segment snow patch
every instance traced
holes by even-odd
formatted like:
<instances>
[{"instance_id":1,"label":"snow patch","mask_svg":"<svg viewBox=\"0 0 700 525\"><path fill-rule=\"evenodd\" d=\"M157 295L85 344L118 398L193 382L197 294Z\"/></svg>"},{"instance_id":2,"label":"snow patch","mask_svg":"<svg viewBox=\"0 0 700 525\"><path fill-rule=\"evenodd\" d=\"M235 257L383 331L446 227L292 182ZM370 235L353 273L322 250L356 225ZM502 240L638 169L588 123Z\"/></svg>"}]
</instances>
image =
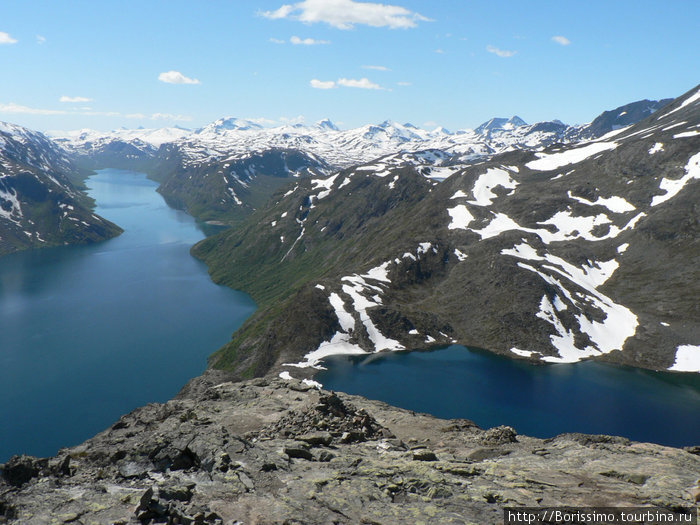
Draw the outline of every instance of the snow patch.
<instances>
[{"instance_id":1,"label":"snow patch","mask_svg":"<svg viewBox=\"0 0 700 525\"><path fill-rule=\"evenodd\" d=\"M601 152L612 150L616 148L618 144L614 142L595 142L582 147L568 150L558 153L549 154L543 153L535 153L539 158L526 164L529 169L540 171L550 171L566 165L578 163Z\"/></svg>"},{"instance_id":2,"label":"snow patch","mask_svg":"<svg viewBox=\"0 0 700 525\"><path fill-rule=\"evenodd\" d=\"M514 347L510 349L510 352L522 357L531 357L533 353L532 351L522 350L521 350Z\"/></svg>"},{"instance_id":3,"label":"snow patch","mask_svg":"<svg viewBox=\"0 0 700 525\"><path fill-rule=\"evenodd\" d=\"M356 345L349 342L349 335L341 332L337 332L329 341L325 341L321 343L317 349L305 355L302 362L296 363L286 363L282 366L292 366L300 368L308 368L325 369L319 363L325 358L334 355L353 355L368 354L363 349Z\"/></svg>"},{"instance_id":4,"label":"snow patch","mask_svg":"<svg viewBox=\"0 0 700 525\"><path fill-rule=\"evenodd\" d=\"M467 259L468 255L464 253L459 250L460 249L455 248L454 253L455 255L458 259L461 262Z\"/></svg>"},{"instance_id":5,"label":"snow patch","mask_svg":"<svg viewBox=\"0 0 700 525\"><path fill-rule=\"evenodd\" d=\"M700 346L695 345L682 345L677 348L674 364L667 369L671 371L690 372L700 372Z\"/></svg>"},{"instance_id":6,"label":"snow patch","mask_svg":"<svg viewBox=\"0 0 700 525\"><path fill-rule=\"evenodd\" d=\"M659 188L667 193L653 197L651 203L652 207L667 201L679 193L687 183L694 179L700 179L700 153L697 153L690 158L687 165L685 166L686 174L680 179L676 180L663 178L660 183Z\"/></svg>"},{"instance_id":7,"label":"snow patch","mask_svg":"<svg viewBox=\"0 0 700 525\"><path fill-rule=\"evenodd\" d=\"M694 131L689 131L680 133L673 136L674 139L681 138L685 138L700 135L700 131L696 130L692 130Z\"/></svg>"},{"instance_id":8,"label":"snow patch","mask_svg":"<svg viewBox=\"0 0 700 525\"><path fill-rule=\"evenodd\" d=\"M465 205L459 205L453 208L448 208L447 211L451 218L451 222L448 226L448 229L467 229L467 227L474 218L470 213Z\"/></svg>"},{"instance_id":9,"label":"snow patch","mask_svg":"<svg viewBox=\"0 0 700 525\"><path fill-rule=\"evenodd\" d=\"M515 189L518 183L510 177L509 173L502 169L494 168L490 168L476 180L472 191L474 199L468 203L483 206L487 206L491 205L496 196L491 190L497 186L501 186L508 189Z\"/></svg>"},{"instance_id":10,"label":"snow patch","mask_svg":"<svg viewBox=\"0 0 700 525\"><path fill-rule=\"evenodd\" d=\"M585 199L585 198L572 195L571 191L568 191L569 198L573 199L583 204L590 206L594 206L599 205L607 208L614 213L623 213L636 210L636 208L622 197L617 196L609 197L610 198L599 197L595 202Z\"/></svg>"},{"instance_id":11,"label":"snow patch","mask_svg":"<svg viewBox=\"0 0 700 525\"><path fill-rule=\"evenodd\" d=\"M648 152L651 156L652 155L659 152L664 151L663 147L663 143L656 142Z\"/></svg>"},{"instance_id":12,"label":"snow patch","mask_svg":"<svg viewBox=\"0 0 700 525\"><path fill-rule=\"evenodd\" d=\"M677 108L667 113L666 116L670 115L683 108L700 100L700 90L699 90L694 93L694 94L690 96Z\"/></svg>"}]
</instances>

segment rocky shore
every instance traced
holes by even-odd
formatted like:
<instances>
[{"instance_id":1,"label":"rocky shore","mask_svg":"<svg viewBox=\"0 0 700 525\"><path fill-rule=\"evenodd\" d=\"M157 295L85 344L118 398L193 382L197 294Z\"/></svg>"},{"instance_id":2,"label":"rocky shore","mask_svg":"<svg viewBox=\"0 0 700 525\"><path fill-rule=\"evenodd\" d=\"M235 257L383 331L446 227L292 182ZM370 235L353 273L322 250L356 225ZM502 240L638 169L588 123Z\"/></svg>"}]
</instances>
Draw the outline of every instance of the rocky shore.
<instances>
[{"instance_id":1,"label":"rocky shore","mask_svg":"<svg viewBox=\"0 0 700 525\"><path fill-rule=\"evenodd\" d=\"M519 435L509 426L482 430L468 420L443 420L358 397L324 391L294 380L268 379L234 382L224 373L211 370L190 382L176 398L164 404L150 404L124 416L107 430L76 447L61 450L56 457L45 459L17 455L0 468L0 523L43 524L137 524L141 523L252 524L287 524L502 523L504 506L629 506L652 505L675 508L692 505L700 470L700 446L683 450L616 437L568 434L545 440Z\"/></svg>"}]
</instances>

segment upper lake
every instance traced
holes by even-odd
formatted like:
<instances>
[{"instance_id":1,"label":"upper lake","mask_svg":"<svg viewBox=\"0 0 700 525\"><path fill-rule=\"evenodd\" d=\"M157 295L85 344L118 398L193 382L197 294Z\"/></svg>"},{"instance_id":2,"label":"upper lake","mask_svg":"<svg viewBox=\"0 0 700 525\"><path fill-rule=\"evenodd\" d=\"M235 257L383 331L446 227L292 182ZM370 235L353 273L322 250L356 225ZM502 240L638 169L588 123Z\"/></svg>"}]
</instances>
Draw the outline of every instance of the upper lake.
<instances>
[{"instance_id":1,"label":"upper lake","mask_svg":"<svg viewBox=\"0 0 700 525\"><path fill-rule=\"evenodd\" d=\"M85 246L69 246L26 251L0 258L0 463L19 453L43 456L55 454L60 447L75 445L110 426L123 414L150 402L163 402L174 396L185 383L205 369L207 357L230 339L231 335L257 307L246 294L213 284L204 265L189 254L190 246L205 237L205 227L185 213L169 208L156 190L158 184L135 172L106 169L88 179L89 195L97 201L96 212L124 228L122 236L101 243Z\"/></svg>"},{"instance_id":2,"label":"upper lake","mask_svg":"<svg viewBox=\"0 0 700 525\"><path fill-rule=\"evenodd\" d=\"M455 345L445 349L428 352L402 352L375 354L371 356L334 356L323 361L327 369L315 377L326 388L377 399L397 406L446 418L468 418L483 428L501 425L513 426L518 433L544 438L567 432L618 435L637 441L646 441L675 446L700 445L700 375L650 371L589 361L580 363L535 365L486 352Z\"/></svg>"}]
</instances>

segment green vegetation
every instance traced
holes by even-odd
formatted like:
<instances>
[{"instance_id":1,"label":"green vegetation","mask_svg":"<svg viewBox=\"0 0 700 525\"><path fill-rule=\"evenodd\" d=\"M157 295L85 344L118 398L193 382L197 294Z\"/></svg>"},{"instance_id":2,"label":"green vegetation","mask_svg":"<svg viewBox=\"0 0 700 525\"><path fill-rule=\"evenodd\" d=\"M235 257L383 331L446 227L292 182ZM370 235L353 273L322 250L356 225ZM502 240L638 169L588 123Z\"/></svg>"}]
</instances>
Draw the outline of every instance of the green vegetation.
<instances>
[{"instance_id":1,"label":"green vegetation","mask_svg":"<svg viewBox=\"0 0 700 525\"><path fill-rule=\"evenodd\" d=\"M316 283L337 279L359 268L367 269L401 251L415 251L418 240L404 234L412 229L418 239L427 226L411 217L410 210L428 195L431 183L411 169L405 169L393 190L380 178L354 173L341 195L332 194L319 202L308 197L317 193L308 179L298 181L296 190L284 198L281 191L273 198L270 206L253 214L239 226L202 241L193 247L192 253L208 264L213 281L248 292L259 306L258 310L233 337L232 341L212 356L210 363L214 367L235 371L243 377L251 377L265 372L283 351L295 352L318 344L318 338L329 337L328 329L336 324L325 295L314 288ZM344 171L336 183L353 173ZM377 238L382 238L382 246L377 246Z\"/></svg>"}]
</instances>

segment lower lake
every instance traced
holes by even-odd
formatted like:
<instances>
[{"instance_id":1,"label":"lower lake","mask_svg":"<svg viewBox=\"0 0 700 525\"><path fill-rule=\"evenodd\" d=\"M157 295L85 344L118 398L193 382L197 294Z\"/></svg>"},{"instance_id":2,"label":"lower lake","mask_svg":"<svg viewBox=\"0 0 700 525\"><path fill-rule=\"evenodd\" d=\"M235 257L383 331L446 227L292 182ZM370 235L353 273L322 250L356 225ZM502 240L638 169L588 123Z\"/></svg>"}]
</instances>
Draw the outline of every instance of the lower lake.
<instances>
[{"instance_id":1,"label":"lower lake","mask_svg":"<svg viewBox=\"0 0 700 525\"><path fill-rule=\"evenodd\" d=\"M207 357L230 339L232 334L257 307L247 295L212 283L205 265L189 255L190 246L205 237L206 225L198 224L191 216L168 207L156 190L158 184L135 172L105 169L88 179L89 194L97 201L96 212L124 228L122 236L90 246L69 246L21 252L0 258L0 463L19 453L43 456L55 454L60 447L75 445L110 426L123 414L150 402L163 402L174 396L187 381L205 370Z\"/></svg>"},{"instance_id":2,"label":"lower lake","mask_svg":"<svg viewBox=\"0 0 700 525\"><path fill-rule=\"evenodd\" d=\"M463 418L472 420L483 428L501 425L513 426L518 433L545 438L567 432L618 435L637 441L646 441L675 446L700 445L700 375L657 372L592 362L569 364L535 365L456 345L445 349L428 352L404 352L376 354L369 356L335 356L323 360L327 369L314 377L327 389L360 395L414 411L428 413L444 418Z\"/></svg>"}]
</instances>

